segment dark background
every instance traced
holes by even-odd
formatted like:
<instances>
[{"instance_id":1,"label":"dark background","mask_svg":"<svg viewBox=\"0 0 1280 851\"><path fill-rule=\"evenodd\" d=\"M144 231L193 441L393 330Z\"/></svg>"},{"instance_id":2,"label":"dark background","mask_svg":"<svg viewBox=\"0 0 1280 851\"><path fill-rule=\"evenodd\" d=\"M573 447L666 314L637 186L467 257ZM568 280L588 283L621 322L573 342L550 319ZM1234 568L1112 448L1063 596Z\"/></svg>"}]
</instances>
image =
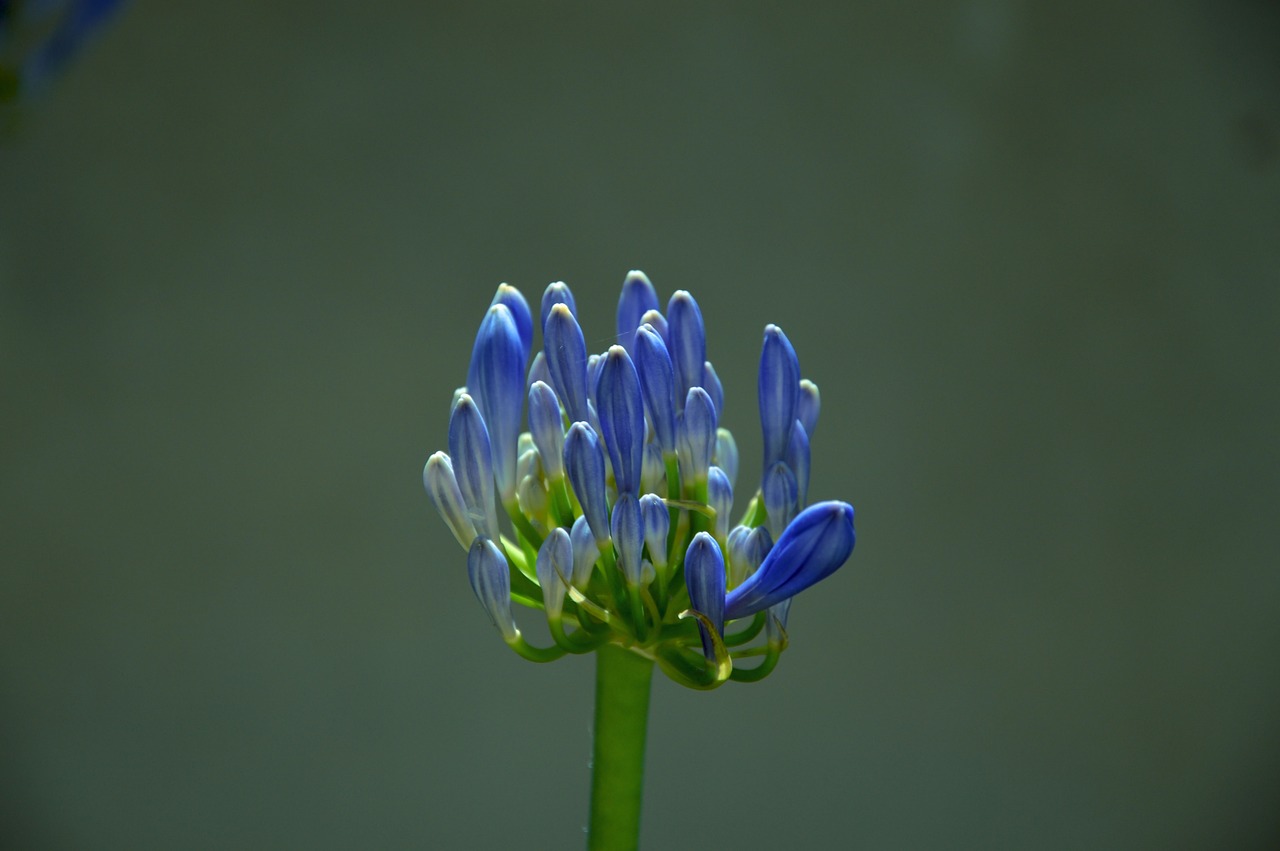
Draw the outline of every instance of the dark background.
<instances>
[{"instance_id":1,"label":"dark background","mask_svg":"<svg viewBox=\"0 0 1280 851\"><path fill-rule=\"evenodd\" d=\"M847 568L794 605L790 651L765 683L694 694L659 678L654 692L643 837L646 848L1269 848L1280 836L1280 601L1277 347L1280 295L1280 10L1275 3L1041 4L975 0L951 4L377 4L135 2L7 132L0 154L0 845L20 849L577 848L586 816L592 668L589 658L536 667L507 651L470 593L462 554L420 491L421 464L444 444L448 405L494 287L507 280L535 300L551 279L571 283L593 351L608 344L617 290L628 269L646 269L663 295L687 287L698 297L744 459L741 492L760 472L754 375L763 325L782 324L824 396L811 494L857 505L859 545Z\"/></svg>"}]
</instances>

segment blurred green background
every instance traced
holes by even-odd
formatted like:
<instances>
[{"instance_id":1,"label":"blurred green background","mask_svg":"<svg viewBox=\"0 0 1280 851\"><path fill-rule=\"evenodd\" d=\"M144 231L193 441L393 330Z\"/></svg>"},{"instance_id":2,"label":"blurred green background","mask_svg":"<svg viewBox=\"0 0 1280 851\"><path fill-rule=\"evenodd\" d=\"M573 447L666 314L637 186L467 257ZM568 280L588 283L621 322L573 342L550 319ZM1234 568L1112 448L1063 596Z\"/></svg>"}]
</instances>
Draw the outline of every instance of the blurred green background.
<instances>
[{"instance_id":1,"label":"blurred green background","mask_svg":"<svg viewBox=\"0 0 1280 851\"><path fill-rule=\"evenodd\" d=\"M593 351L608 344L618 286L631 267L699 298L748 481L759 474L755 371L763 325L782 324L824 395L811 495L855 503L860 543L848 567L793 607L790 651L765 683L693 694L658 678L652 713L643 840L646 848L1271 848L1280 842L1280 465L1277 333L1280 322L1280 7L1271 2L783 4L161 3L133 2L39 101L23 104L0 143L0 846L18 849L379 848L579 848L586 817L592 666L588 658L535 667L507 651L472 596L461 552L421 492L420 465L444 443L450 392L463 381L474 330L500 280L536 298L550 280L570 282Z\"/></svg>"}]
</instances>

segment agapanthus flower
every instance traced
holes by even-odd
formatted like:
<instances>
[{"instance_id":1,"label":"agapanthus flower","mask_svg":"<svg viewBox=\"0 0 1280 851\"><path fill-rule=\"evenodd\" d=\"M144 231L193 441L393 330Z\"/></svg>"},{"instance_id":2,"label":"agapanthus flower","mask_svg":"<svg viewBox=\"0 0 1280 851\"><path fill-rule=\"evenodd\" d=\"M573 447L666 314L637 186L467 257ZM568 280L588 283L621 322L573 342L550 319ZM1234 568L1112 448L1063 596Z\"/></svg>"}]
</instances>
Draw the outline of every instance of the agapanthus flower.
<instances>
[{"instance_id":1,"label":"agapanthus flower","mask_svg":"<svg viewBox=\"0 0 1280 851\"><path fill-rule=\"evenodd\" d=\"M825 501L807 507L811 468L811 443L820 408L817 385L802 377L794 346L777 325L766 326L757 379L764 454L758 482L740 517L732 518L735 494L753 490L739 481L740 458L730 429L732 406L709 360L702 311L690 292L673 293L663 314L658 293L644 272L627 274L618 304L616 344L597 354L589 353L575 301L564 281L547 286L535 314L518 290L503 283L481 322L464 386L454 393L447 452L435 452L423 472L425 489L467 557L472 587L507 644L530 660L543 661L615 643L657 661L672 679L695 688L713 688L728 679L755 681L770 672L787 643L785 627L793 597L843 566L854 548L854 509L845 502ZM538 647L524 638L512 613L512 603L544 611L552 644ZM761 660L754 668L738 664L754 656Z\"/></svg>"}]
</instances>

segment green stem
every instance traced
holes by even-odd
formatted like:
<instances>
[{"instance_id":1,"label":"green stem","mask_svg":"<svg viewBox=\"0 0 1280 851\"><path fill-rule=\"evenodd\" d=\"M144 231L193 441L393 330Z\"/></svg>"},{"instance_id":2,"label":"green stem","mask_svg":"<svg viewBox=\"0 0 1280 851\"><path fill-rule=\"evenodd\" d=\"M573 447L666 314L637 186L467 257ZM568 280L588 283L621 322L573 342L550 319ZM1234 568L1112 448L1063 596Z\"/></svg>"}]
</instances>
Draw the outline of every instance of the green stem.
<instances>
[{"instance_id":1,"label":"green stem","mask_svg":"<svg viewBox=\"0 0 1280 851\"><path fill-rule=\"evenodd\" d=\"M626 851L638 848L647 721L654 661L615 644L606 644L597 651L597 673L592 775L590 824L588 840L588 851Z\"/></svg>"}]
</instances>

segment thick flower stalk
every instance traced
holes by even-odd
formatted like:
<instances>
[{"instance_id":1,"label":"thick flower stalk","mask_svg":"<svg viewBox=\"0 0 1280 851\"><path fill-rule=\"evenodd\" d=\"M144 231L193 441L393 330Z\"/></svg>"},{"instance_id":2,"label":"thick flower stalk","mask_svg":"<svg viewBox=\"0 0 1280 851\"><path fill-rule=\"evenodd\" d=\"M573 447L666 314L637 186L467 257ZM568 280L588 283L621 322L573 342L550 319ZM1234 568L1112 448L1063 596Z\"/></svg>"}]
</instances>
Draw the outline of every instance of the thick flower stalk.
<instances>
[{"instance_id":1,"label":"thick flower stalk","mask_svg":"<svg viewBox=\"0 0 1280 851\"><path fill-rule=\"evenodd\" d=\"M548 286L535 313L517 289L503 283L479 325L465 384L454 393L446 452L432 454L423 473L426 492L466 555L468 576L485 611L511 649L534 662L595 652L598 666L590 848L633 848L637 832L649 685L655 663L675 682L698 690L761 679L771 673L788 642L785 627L793 597L844 565L855 545L854 510L844 501L808 503L811 443L820 408L817 386L802 377L795 349L777 325L766 326L757 380L764 453L758 484L744 488L721 381L708 359L702 310L689 292L676 291L663 311L656 291L645 274L633 270L624 281L617 311L616 345L591 355L576 316L576 300L563 281ZM542 611L550 638L532 644L518 627L512 604ZM734 523L735 494L752 494Z\"/></svg>"},{"instance_id":2,"label":"thick flower stalk","mask_svg":"<svg viewBox=\"0 0 1280 851\"><path fill-rule=\"evenodd\" d=\"M589 354L570 288L560 281L547 287L536 314L516 288L500 285L475 338L465 387L455 392L447 452L435 452L424 471L425 490L468 557L473 586L507 644L529 659L544 661L613 644L656 662L675 682L703 690L731 680L754 681L771 671L787 642L783 622L791 598L841 567L854 548L853 508L835 501L807 505L811 441L820 408L817 386L802 377L794 347L778 326L766 326L758 374L759 407L764 453L759 483L736 523L731 518L739 470L737 443L726 427L723 386L709 360L701 309L690 293L678 290L662 313L655 287L641 271L627 275L618 304L617 344L596 355ZM512 603L544 611L551 643L540 647L526 640L510 613ZM539 330L542 350L532 350Z\"/></svg>"}]
</instances>

